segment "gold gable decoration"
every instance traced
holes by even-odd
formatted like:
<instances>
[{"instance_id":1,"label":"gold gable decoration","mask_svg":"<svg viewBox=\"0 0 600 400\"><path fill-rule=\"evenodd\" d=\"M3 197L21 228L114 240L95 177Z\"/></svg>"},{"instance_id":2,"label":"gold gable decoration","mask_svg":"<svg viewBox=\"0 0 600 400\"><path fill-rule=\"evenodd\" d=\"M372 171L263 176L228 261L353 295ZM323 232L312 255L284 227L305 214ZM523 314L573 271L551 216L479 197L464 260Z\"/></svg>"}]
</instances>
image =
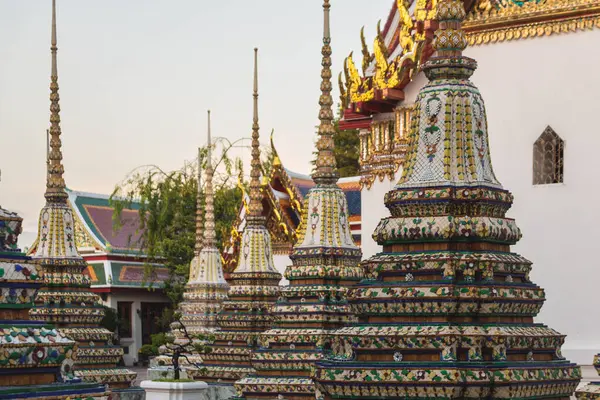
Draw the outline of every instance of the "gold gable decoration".
<instances>
[{"instance_id":1,"label":"gold gable decoration","mask_svg":"<svg viewBox=\"0 0 600 400\"><path fill-rule=\"evenodd\" d=\"M470 45L477 45L552 35L592 29L600 26L600 0L554 0L526 1L521 4L505 0L478 0L465 21L464 28Z\"/></svg>"},{"instance_id":2,"label":"gold gable decoration","mask_svg":"<svg viewBox=\"0 0 600 400\"><path fill-rule=\"evenodd\" d=\"M395 176L403 162L407 148L407 137L412 113L414 109L414 105L403 105L396 108L391 116L384 119L375 120L371 123L370 130L361 131L359 134L360 144L360 155L359 162L361 166L361 177L360 182L361 188L365 187L369 190L377 178L381 182L386 178L393 181Z\"/></svg>"},{"instance_id":3,"label":"gold gable decoration","mask_svg":"<svg viewBox=\"0 0 600 400\"><path fill-rule=\"evenodd\" d=\"M79 216L75 212L75 210L71 207L73 211L74 219L74 232L75 244L78 249L88 248L92 248L99 249L102 247L97 241L92 238L84 227L82 222Z\"/></svg>"},{"instance_id":4,"label":"gold gable decoration","mask_svg":"<svg viewBox=\"0 0 600 400\"><path fill-rule=\"evenodd\" d=\"M410 80L418 69L427 39L425 31L425 22L435 18L435 7L437 0L418 0L412 18L405 0L397 0L397 11L400 17L398 31L399 41L402 51L393 60L389 60L388 49L385 45L379 22L377 27L378 32L374 42L373 54L369 54L364 37L364 26L361 30L361 39L363 59L362 66L363 77L360 75L355 63L352 52L345 60L344 67L345 87L342 88L342 78L340 73L340 83L342 107L346 108L350 103L358 103L372 101L376 96L375 90L396 89L403 81ZM367 70L375 60L375 70L373 76L367 76Z\"/></svg>"}]
</instances>

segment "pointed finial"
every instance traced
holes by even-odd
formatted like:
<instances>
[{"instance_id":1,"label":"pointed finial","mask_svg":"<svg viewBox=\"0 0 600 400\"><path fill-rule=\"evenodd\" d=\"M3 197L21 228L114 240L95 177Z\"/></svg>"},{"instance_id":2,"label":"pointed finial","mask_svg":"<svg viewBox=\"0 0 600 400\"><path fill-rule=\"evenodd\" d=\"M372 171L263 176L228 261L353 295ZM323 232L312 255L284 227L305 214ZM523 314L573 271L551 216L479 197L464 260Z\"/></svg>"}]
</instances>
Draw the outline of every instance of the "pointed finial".
<instances>
[{"instance_id":1,"label":"pointed finial","mask_svg":"<svg viewBox=\"0 0 600 400\"><path fill-rule=\"evenodd\" d=\"M332 52L330 42L331 44L329 14L330 7L329 0L325 0L323 4L324 14L324 31L322 51L321 94L319 101L320 107L319 117L320 123L318 130L319 138L317 142L317 147L318 153L316 163L316 169L312 176L316 184L336 184L338 177L334 152L334 143L333 136L335 132L333 122L333 111L332 107L333 101L331 94L332 88L331 56Z\"/></svg>"},{"instance_id":2,"label":"pointed finial","mask_svg":"<svg viewBox=\"0 0 600 400\"><path fill-rule=\"evenodd\" d=\"M281 161L275 146L274 143L274 129L272 129L270 136L271 151L273 156L273 159L272 164L273 168L281 167Z\"/></svg>"},{"instance_id":3,"label":"pointed finial","mask_svg":"<svg viewBox=\"0 0 600 400\"><path fill-rule=\"evenodd\" d=\"M67 195L65 191L64 172L64 168L62 163L61 140L59 93L57 62L56 0L52 0L52 20L51 43L51 70L50 99L51 103L50 108L51 113L50 118L50 150L47 157L47 180L45 196L48 203L66 203Z\"/></svg>"},{"instance_id":4,"label":"pointed finial","mask_svg":"<svg viewBox=\"0 0 600 400\"><path fill-rule=\"evenodd\" d=\"M201 150L202 149L198 148L198 162L197 187L196 222L195 252L196 256L199 254L202 248L203 242L203 235L204 231L203 219L202 196L202 188L201 181L202 179Z\"/></svg>"},{"instance_id":5,"label":"pointed finial","mask_svg":"<svg viewBox=\"0 0 600 400\"><path fill-rule=\"evenodd\" d=\"M251 152L252 157L251 161L250 184L250 194L249 215L248 222L251 224L264 224L265 222L262 216L263 209L260 188L260 178L261 172L259 132L258 107L258 49L254 48L254 78L253 101L252 149Z\"/></svg>"},{"instance_id":6,"label":"pointed finial","mask_svg":"<svg viewBox=\"0 0 600 400\"><path fill-rule=\"evenodd\" d=\"M215 247L216 232L215 231L214 206L214 196L212 182L214 172L212 165L212 153L211 130L211 113L208 109L208 121L207 144L206 180L205 189L205 213L204 236L204 240L203 247L208 248Z\"/></svg>"},{"instance_id":7,"label":"pointed finial","mask_svg":"<svg viewBox=\"0 0 600 400\"><path fill-rule=\"evenodd\" d=\"M52 14L51 37L51 47L52 59L51 72L51 76L57 76L57 40L56 17L56 0L52 0Z\"/></svg>"}]
</instances>

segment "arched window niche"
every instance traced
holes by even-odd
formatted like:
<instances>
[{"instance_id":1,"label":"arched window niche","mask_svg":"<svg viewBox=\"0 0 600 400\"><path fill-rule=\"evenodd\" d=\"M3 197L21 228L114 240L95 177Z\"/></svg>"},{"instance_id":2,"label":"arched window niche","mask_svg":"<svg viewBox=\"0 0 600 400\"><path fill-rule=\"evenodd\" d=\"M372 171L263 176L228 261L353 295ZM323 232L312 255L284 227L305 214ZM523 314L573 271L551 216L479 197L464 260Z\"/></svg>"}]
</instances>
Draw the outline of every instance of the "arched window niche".
<instances>
[{"instance_id":1,"label":"arched window niche","mask_svg":"<svg viewBox=\"0 0 600 400\"><path fill-rule=\"evenodd\" d=\"M535 142L533 148L533 185L542 185L563 183L564 173L564 142L556 132L550 127L549 125Z\"/></svg>"}]
</instances>

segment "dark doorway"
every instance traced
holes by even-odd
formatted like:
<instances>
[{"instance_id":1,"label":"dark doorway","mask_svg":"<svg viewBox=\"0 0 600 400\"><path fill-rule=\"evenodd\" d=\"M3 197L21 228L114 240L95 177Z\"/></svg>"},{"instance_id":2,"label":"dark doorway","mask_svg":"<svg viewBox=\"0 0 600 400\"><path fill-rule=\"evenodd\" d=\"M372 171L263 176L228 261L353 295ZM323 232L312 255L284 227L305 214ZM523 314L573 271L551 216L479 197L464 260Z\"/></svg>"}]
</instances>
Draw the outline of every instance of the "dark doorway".
<instances>
[{"instance_id":1,"label":"dark doorway","mask_svg":"<svg viewBox=\"0 0 600 400\"><path fill-rule=\"evenodd\" d=\"M155 303L141 302L141 310L142 338L142 344L151 344L151 335L162 332L158 323L157 319L161 316L164 309L169 306L169 303Z\"/></svg>"}]
</instances>

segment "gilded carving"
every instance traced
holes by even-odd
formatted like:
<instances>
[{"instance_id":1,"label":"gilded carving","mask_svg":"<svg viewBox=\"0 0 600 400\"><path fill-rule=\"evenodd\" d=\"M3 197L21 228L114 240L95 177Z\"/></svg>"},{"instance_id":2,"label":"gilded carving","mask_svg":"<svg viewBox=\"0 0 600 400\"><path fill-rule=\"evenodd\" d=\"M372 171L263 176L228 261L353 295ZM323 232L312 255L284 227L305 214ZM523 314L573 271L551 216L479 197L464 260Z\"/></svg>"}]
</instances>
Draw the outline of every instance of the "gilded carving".
<instances>
[{"instance_id":1,"label":"gilded carving","mask_svg":"<svg viewBox=\"0 0 600 400\"><path fill-rule=\"evenodd\" d=\"M519 4L503 0L478 0L476 4L468 16L464 25L468 40L470 45L477 45L559 34L592 29L600 26L600 1L594 0L547 0L538 2L528 1Z\"/></svg>"},{"instance_id":2,"label":"gilded carving","mask_svg":"<svg viewBox=\"0 0 600 400\"><path fill-rule=\"evenodd\" d=\"M370 189L375 180L383 181L386 177L391 180L395 179L395 175L404 161L407 145L407 136L414 105L399 107L395 110L393 116L385 120L381 120L372 122L370 130L359 133L361 153L360 166L361 164L361 178L360 182L361 186Z\"/></svg>"}]
</instances>

